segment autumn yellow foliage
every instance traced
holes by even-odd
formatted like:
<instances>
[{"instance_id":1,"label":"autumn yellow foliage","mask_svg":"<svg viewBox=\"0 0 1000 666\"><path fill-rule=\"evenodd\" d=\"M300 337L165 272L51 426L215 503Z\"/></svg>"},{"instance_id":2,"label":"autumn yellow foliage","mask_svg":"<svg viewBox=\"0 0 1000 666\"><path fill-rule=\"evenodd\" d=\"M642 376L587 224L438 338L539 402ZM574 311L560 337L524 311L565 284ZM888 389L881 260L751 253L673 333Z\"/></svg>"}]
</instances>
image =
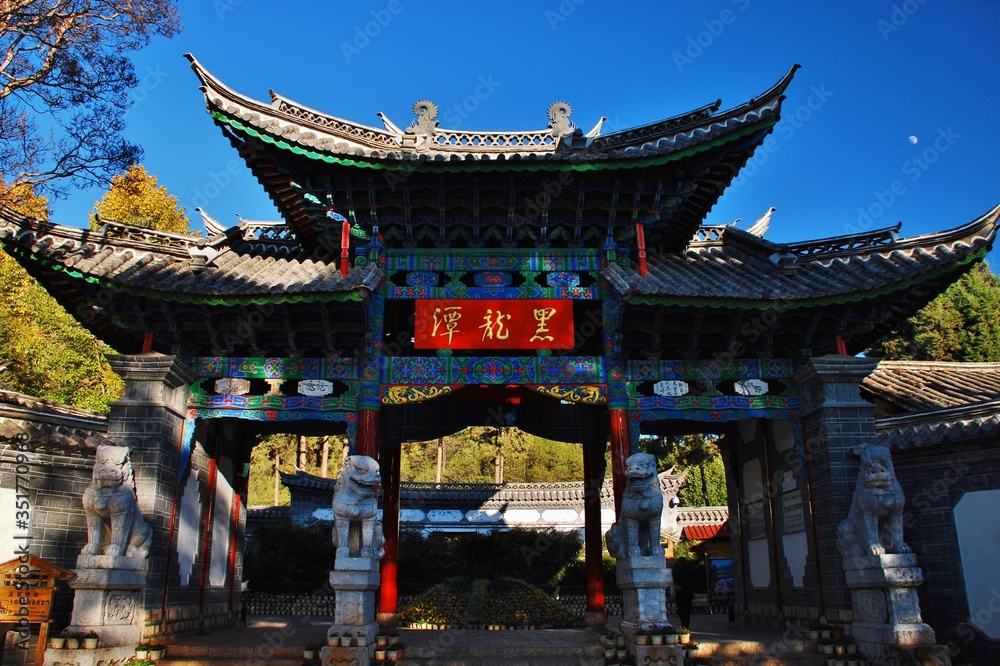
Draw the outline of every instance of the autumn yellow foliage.
<instances>
[{"instance_id":1,"label":"autumn yellow foliage","mask_svg":"<svg viewBox=\"0 0 1000 666\"><path fill-rule=\"evenodd\" d=\"M109 404L122 394L124 383L108 365L105 356L114 351L97 339L70 315L55 299L8 254L0 251L0 358L6 361L7 369L0 374L0 381L6 387L44 399L102 412L109 411ZM35 195L29 184L19 184L8 188L0 181L0 202L19 213L40 220L48 220L48 200Z\"/></svg>"},{"instance_id":2,"label":"autumn yellow foliage","mask_svg":"<svg viewBox=\"0 0 1000 666\"><path fill-rule=\"evenodd\" d=\"M190 234L189 222L184 209L178 207L177 197L168 193L165 186L158 186L156 177L149 174L142 165L135 164L125 174L114 176L110 188L101 200L95 203L94 213L91 218L90 225L92 229L98 230L104 222L110 221L179 234Z\"/></svg>"}]
</instances>

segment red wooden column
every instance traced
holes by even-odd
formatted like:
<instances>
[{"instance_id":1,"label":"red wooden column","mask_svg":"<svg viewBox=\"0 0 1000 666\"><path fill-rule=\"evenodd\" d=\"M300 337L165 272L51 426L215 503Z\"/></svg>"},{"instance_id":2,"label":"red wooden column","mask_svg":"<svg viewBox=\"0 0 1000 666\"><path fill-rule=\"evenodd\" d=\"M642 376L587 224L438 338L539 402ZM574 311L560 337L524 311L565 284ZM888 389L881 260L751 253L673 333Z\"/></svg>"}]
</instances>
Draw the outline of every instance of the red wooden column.
<instances>
[{"instance_id":1,"label":"red wooden column","mask_svg":"<svg viewBox=\"0 0 1000 666\"><path fill-rule=\"evenodd\" d=\"M629 434L627 409L609 409L612 473L616 518L620 516L622 496L624 491L626 480L625 474L626 460L631 452L631 442Z\"/></svg>"},{"instance_id":2,"label":"red wooden column","mask_svg":"<svg viewBox=\"0 0 1000 666\"><path fill-rule=\"evenodd\" d=\"M398 560L399 538L400 482L401 449L399 441L389 441L382 452L381 471L382 485L384 493L383 508L384 555L381 561L381 571L379 621L383 626L395 626L397 620L398 604Z\"/></svg>"},{"instance_id":3,"label":"red wooden column","mask_svg":"<svg viewBox=\"0 0 1000 666\"><path fill-rule=\"evenodd\" d=\"M378 460L379 456L379 411L370 409L358 409L358 423L356 437L356 454L368 456Z\"/></svg>"},{"instance_id":4,"label":"red wooden column","mask_svg":"<svg viewBox=\"0 0 1000 666\"><path fill-rule=\"evenodd\" d=\"M606 445L603 436L599 447L585 441L583 448L583 468L585 488L585 504L584 508L585 528L585 557L587 613L601 616L605 615L605 601L602 560L603 542L601 519L601 498L600 494L603 483L605 466L604 450Z\"/></svg>"}]
</instances>

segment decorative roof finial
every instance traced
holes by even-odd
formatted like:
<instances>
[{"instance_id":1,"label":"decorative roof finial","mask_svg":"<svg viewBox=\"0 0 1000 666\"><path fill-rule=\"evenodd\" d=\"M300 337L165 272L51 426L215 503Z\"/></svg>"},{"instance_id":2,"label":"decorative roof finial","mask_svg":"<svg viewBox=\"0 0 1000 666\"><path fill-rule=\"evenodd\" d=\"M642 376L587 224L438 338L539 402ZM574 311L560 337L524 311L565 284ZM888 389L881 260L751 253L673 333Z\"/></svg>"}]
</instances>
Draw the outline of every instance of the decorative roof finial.
<instances>
[{"instance_id":1,"label":"decorative roof finial","mask_svg":"<svg viewBox=\"0 0 1000 666\"><path fill-rule=\"evenodd\" d=\"M555 135L562 136L566 136L570 134L574 131L576 126L570 119L572 110L569 104L564 102L557 102L548 107L548 115L550 119L548 126Z\"/></svg>"},{"instance_id":2,"label":"decorative roof finial","mask_svg":"<svg viewBox=\"0 0 1000 666\"><path fill-rule=\"evenodd\" d=\"M438 113L438 108L436 104L427 100L421 100L414 103L413 111L417 117L409 127L418 134L429 134L433 135L437 131L438 123L436 120Z\"/></svg>"}]
</instances>

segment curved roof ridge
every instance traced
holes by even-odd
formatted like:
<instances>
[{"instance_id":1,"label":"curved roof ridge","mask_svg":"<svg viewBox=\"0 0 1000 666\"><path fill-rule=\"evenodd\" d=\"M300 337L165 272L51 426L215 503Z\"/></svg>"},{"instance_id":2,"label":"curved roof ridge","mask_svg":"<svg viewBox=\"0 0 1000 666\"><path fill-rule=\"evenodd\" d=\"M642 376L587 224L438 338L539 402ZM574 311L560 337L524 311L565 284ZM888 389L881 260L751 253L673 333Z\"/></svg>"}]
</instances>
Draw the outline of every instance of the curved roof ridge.
<instances>
[{"instance_id":1,"label":"curved roof ridge","mask_svg":"<svg viewBox=\"0 0 1000 666\"><path fill-rule=\"evenodd\" d=\"M1000 373L1000 362L977 362L955 361L929 361L911 360L881 359L879 363L877 370L893 368L893 367L918 369L937 368L968 370L983 369L994 370Z\"/></svg>"},{"instance_id":2,"label":"curved roof ridge","mask_svg":"<svg viewBox=\"0 0 1000 666\"><path fill-rule=\"evenodd\" d=\"M267 104L244 95L227 86L209 72L190 54L185 54L201 83L207 104L219 121L255 135L261 131L277 140L333 154L353 155L379 159L412 159L417 155L437 154L439 160L466 159L542 158L554 160L586 158L592 159L643 157L676 152L737 131L749 124L764 122L770 116L776 116L785 90L799 66L795 65L768 91L718 116L713 116L721 101L643 126L596 137L584 135L569 123L569 107L565 104L565 116L553 118L553 106L549 108L549 127L532 130L469 130L437 127L436 107L419 115L417 126L400 133L394 124L391 131L365 125L310 108L271 91L272 102Z\"/></svg>"}]
</instances>

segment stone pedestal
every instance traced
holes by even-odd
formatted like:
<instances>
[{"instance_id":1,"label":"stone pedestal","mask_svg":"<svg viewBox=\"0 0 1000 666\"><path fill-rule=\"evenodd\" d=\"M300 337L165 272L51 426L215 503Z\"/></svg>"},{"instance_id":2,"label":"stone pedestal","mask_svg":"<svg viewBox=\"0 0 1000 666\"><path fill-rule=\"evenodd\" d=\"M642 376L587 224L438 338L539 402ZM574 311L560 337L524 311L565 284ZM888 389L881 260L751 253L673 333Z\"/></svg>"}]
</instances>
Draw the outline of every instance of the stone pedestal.
<instances>
[{"instance_id":1,"label":"stone pedestal","mask_svg":"<svg viewBox=\"0 0 1000 666\"><path fill-rule=\"evenodd\" d=\"M78 633L95 632L99 637L99 647L94 650L68 650L46 649L44 661L45 666L71 663L77 666L94 666L100 663L117 663L133 655L135 646L141 639L142 600L146 582L148 559L102 555L88 556L80 555L77 560L76 577L67 583L75 592L71 623L67 630Z\"/></svg>"},{"instance_id":2,"label":"stone pedestal","mask_svg":"<svg viewBox=\"0 0 1000 666\"><path fill-rule=\"evenodd\" d=\"M632 645L631 648L635 656L635 663L647 666L679 666L685 663L683 646L676 644L653 646L644 646Z\"/></svg>"},{"instance_id":3,"label":"stone pedestal","mask_svg":"<svg viewBox=\"0 0 1000 666\"><path fill-rule=\"evenodd\" d=\"M922 622L916 588L923 583L922 570L917 566L915 554L892 554L888 555L843 558L847 586L851 590L854 620L851 626L851 637L859 643L859 648L877 664L893 665L912 663L916 652L935 645L935 633L930 626Z\"/></svg>"},{"instance_id":4,"label":"stone pedestal","mask_svg":"<svg viewBox=\"0 0 1000 666\"><path fill-rule=\"evenodd\" d=\"M622 594L623 618L621 624L621 631L632 639L636 628L653 624L668 625L665 591L670 581L670 573L666 568L663 557L655 555L651 556L631 555L617 559L617 582Z\"/></svg>"},{"instance_id":5,"label":"stone pedestal","mask_svg":"<svg viewBox=\"0 0 1000 666\"><path fill-rule=\"evenodd\" d=\"M326 647L321 650L322 666L338 666L345 663L354 666L368 666L374 655L375 637L380 627L375 620L375 595L378 591L380 582L379 561L373 558L349 557L341 556L336 558L335 569L330 572L329 581L336 595L334 623L328 630L328 636L350 634L363 637L355 647Z\"/></svg>"}]
</instances>

